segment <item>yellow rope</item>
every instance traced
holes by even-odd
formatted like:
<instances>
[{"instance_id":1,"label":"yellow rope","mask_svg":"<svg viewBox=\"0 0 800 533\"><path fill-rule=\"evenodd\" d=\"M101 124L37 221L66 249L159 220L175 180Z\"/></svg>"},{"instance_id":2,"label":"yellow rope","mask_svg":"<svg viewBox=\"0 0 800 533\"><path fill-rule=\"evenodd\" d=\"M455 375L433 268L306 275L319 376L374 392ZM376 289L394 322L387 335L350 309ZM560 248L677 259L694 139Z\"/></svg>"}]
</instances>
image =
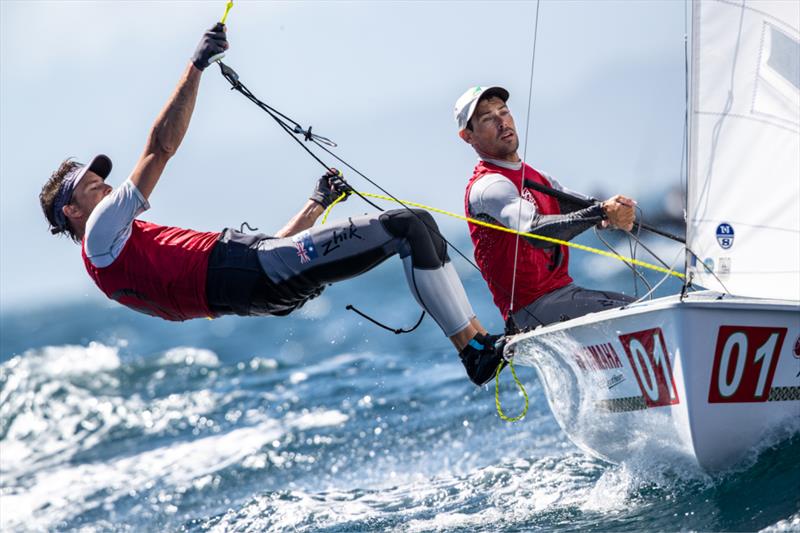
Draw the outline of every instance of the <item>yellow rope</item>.
<instances>
[{"instance_id":1,"label":"yellow rope","mask_svg":"<svg viewBox=\"0 0 800 533\"><path fill-rule=\"evenodd\" d=\"M514 379L518 387L521 391L524 397L525 404L522 412L517 416L512 418L505 415L502 409L499 394L499 376L504 364L498 364L495 375L495 399L496 407L499 417L505 421L510 422L520 421L527 413L529 405L529 399L526 390L518 378L514 368L513 361L509 360L508 362Z\"/></svg>"},{"instance_id":2,"label":"yellow rope","mask_svg":"<svg viewBox=\"0 0 800 533\"><path fill-rule=\"evenodd\" d=\"M226 4L225 12L220 21L220 23L224 25L228 16L229 13L233 6L233 1L229 0Z\"/></svg>"},{"instance_id":3,"label":"yellow rope","mask_svg":"<svg viewBox=\"0 0 800 533\"><path fill-rule=\"evenodd\" d=\"M363 192L358 193L364 196L383 200L396 202L410 206L419 208L455 218L481 226L509 233L515 234L569 247L596 254L666 274L682 279L685 277L682 273L625 256L583 245L549 237L526 232L520 232L506 227L467 217L433 207L418 203L402 200L395 200L391 197Z\"/></svg>"},{"instance_id":4,"label":"yellow rope","mask_svg":"<svg viewBox=\"0 0 800 533\"><path fill-rule=\"evenodd\" d=\"M321 225L325 223L327 219L330 212L334 206L345 198L346 198L347 194L346 193L342 193L337 199L328 206L324 212L321 223Z\"/></svg>"},{"instance_id":5,"label":"yellow rope","mask_svg":"<svg viewBox=\"0 0 800 533\"><path fill-rule=\"evenodd\" d=\"M382 200L395 202L448 216L495 230L519 235L562 245L607 257L683 279L684 274L639 260L587 246L562 240L526 232L521 232L502 226L460 215L420 203L394 199L387 196L363 192L358 192L359 195ZM508 363L517 386L521 391L524 397L525 403L523 410L518 416L512 418L505 415L502 409L499 394L499 377L503 364L498 365L495 375L495 401L498 414L501 419L508 422L520 421L527 413L529 405L529 399L526 391L516 374L513 363L510 359ZM325 210L321 224L325 223L332 208L347 196L344 192Z\"/></svg>"}]
</instances>

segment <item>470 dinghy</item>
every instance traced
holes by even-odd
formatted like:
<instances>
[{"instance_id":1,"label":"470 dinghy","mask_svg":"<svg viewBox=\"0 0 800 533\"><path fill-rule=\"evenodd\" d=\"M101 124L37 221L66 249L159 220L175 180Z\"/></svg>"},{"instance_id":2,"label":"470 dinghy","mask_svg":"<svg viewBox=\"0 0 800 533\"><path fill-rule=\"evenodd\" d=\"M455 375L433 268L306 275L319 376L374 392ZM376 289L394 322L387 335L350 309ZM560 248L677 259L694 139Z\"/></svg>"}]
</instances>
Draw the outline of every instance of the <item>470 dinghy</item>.
<instances>
[{"instance_id":1,"label":"470 dinghy","mask_svg":"<svg viewBox=\"0 0 800 533\"><path fill-rule=\"evenodd\" d=\"M729 468L774 431L800 424L800 3L780 1L704 0L693 2L690 67L686 263L687 283L708 289L635 304L544 327L514 337L507 346L506 357L537 369L552 409L562 428L580 448L615 463L640 452L649 456L682 455L707 470Z\"/></svg>"}]
</instances>

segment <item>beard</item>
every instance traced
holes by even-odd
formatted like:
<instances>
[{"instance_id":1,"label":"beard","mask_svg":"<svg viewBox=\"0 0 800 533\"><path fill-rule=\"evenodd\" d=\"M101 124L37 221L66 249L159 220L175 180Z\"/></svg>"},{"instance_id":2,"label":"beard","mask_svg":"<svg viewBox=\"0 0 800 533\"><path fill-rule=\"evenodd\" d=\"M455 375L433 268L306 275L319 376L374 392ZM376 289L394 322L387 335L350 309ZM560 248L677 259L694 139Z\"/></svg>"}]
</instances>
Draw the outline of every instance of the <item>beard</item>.
<instances>
[{"instance_id":1,"label":"beard","mask_svg":"<svg viewBox=\"0 0 800 533\"><path fill-rule=\"evenodd\" d=\"M519 139L515 132L513 137L510 140L506 141L502 139L498 139L493 148L497 156L504 157L516 153L519 147Z\"/></svg>"}]
</instances>

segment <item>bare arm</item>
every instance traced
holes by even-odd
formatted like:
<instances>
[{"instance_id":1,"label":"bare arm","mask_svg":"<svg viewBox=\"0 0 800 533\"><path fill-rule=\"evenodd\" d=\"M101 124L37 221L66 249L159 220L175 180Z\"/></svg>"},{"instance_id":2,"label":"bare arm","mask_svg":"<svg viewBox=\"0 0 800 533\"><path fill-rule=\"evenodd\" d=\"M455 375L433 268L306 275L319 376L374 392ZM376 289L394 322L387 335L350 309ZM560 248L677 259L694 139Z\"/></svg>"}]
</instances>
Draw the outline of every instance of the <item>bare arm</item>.
<instances>
[{"instance_id":1,"label":"bare arm","mask_svg":"<svg viewBox=\"0 0 800 533\"><path fill-rule=\"evenodd\" d=\"M323 207L315 201L309 200L298 213L289 220L284 227L279 230L274 236L278 238L288 237L294 235L312 227L319 217L324 211Z\"/></svg>"},{"instance_id":2,"label":"bare arm","mask_svg":"<svg viewBox=\"0 0 800 533\"><path fill-rule=\"evenodd\" d=\"M157 118L150 133L143 153L136 165L130 179L146 199L148 199L165 168L167 161L175 154L185 135L195 106L202 71L210 64L211 58L220 57L228 47L224 24L218 23L205 32L175 90Z\"/></svg>"},{"instance_id":3,"label":"bare arm","mask_svg":"<svg viewBox=\"0 0 800 533\"><path fill-rule=\"evenodd\" d=\"M337 169L331 168L327 173L320 177L310 198L298 213L291 218L274 236L280 238L291 236L310 228L324 212L343 192L347 194L352 190ZM339 200L347 200L347 195Z\"/></svg>"},{"instance_id":4,"label":"bare arm","mask_svg":"<svg viewBox=\"0 0 800 533\"><path fill-rule=\"evenodd\" d=\"M144 151L136 165L130 178L145 198L149 198L165 167L167 162L176 152L186 133L195 104L202 72L190 63L183 74L175 90L157 118L149 135Z\"/></svg>"}]
</instances>

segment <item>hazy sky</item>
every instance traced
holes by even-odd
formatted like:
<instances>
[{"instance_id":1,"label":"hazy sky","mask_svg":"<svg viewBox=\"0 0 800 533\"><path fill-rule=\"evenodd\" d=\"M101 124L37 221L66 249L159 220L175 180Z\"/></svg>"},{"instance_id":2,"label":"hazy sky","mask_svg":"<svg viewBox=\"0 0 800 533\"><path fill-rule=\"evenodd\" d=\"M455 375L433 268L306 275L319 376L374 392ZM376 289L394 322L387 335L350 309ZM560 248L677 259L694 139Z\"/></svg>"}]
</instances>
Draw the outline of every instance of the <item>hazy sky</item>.
<instances>
[{"instance_id":1,"label":"hazy sky","mask_svg":"<svg viewBox=\"0 0 800 533\"><path fill-rule=\"evenodd\" d=\"M237 2L228 19L229 51L226 60L256 95L300 122L339 142L339 154L399 197L462 212L464 187L476 157L457 136L452 112L454 101L470 85L499 83L511 91L510 104L524 142L536 3L528 2ZM50 235L37 200L42 185L64 157L73 156L83 163L96 153L109 154L115 165L108 182L115 186L125 179L139 156L153 120L171 92L204 30L221 17L225 2L4 2L0 2L0 301L3 309L58 299L101 295L84 271L77 244ZM535 166L551 173L572 189L644 196L679 180L684 104L684 1L579 1L544 0L541 4L527 159ZM229 88L215 66L206 70L189 132L151 198L152 208L142 219L210 231L246 221L270 234L304 203L321 169L261 111ZM369 209L355 197L335 211L333 217ZM463 223L440 220L450 234L463 235ZM374 190L359 178L349 175L356 189Z\"/></svg>"}]
</instances>

